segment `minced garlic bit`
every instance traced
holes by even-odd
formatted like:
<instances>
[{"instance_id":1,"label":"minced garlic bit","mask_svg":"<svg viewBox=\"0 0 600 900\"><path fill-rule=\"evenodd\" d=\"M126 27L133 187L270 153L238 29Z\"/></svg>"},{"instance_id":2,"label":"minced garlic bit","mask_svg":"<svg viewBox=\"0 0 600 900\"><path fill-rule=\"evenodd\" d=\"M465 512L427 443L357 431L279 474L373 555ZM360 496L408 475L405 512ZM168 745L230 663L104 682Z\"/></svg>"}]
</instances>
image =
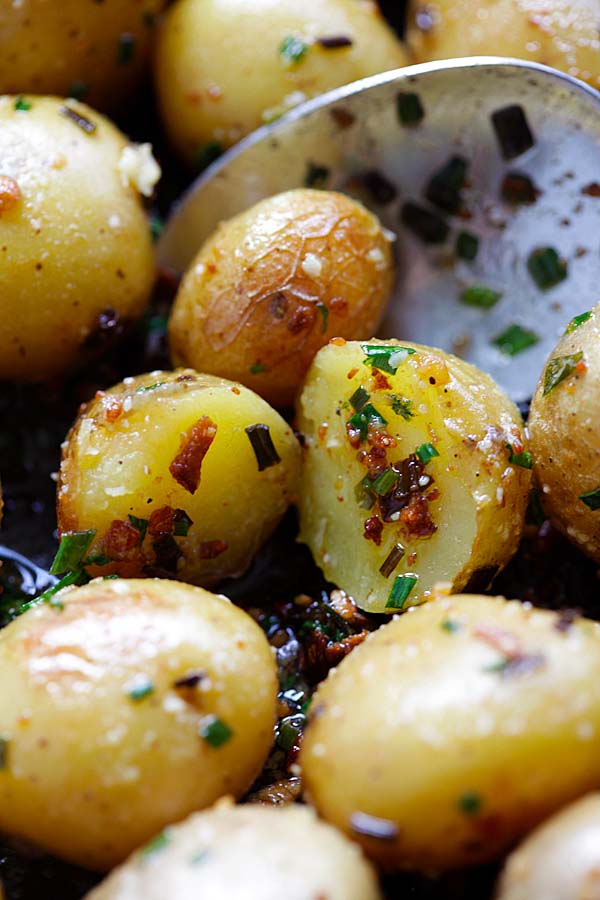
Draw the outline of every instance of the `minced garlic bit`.
<instances>
[{"instance_id":1,"label":"minced garlic bit","mask_svg":"<svg viewBox=\"0 0 600 900\"><path fill-rule=\"evenodd\" d=\"M301 263L301 267L304 272L311 277L318 278L321 274L323 265L321 259L313 253L307 253Z\"/></svg>"},{"instance_id":2,"label":"minced garlic bit","mask_svg":"<svg viewBox=\"0 0 600 900\"><path fill-rule=\"evenodd\" d=\"M119 159L118 168L123 186L126 187L131 186L144 196L150 197L161 176L161 169L152 154L152 146L149 142L137 145L131 144L124 148Z\"/></svg>"}]
</instances>

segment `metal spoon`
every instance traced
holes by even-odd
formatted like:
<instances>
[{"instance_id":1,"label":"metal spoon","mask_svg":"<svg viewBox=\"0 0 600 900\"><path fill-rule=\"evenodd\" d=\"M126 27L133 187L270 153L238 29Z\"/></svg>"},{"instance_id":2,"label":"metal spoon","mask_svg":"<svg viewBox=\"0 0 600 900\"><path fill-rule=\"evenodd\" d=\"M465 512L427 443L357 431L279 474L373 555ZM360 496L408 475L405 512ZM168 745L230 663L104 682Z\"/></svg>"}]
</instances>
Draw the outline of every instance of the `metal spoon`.
<instances>
[{"instance_id":1,"label":"metal spoon","mask_svg":"<svg viewBox=\"0 0 600 900\"><path fill-rule=\"evenodd\" d=\"M377 212L386 227L397 233L399 275L396 290L379 335L417 341L453 351L490 373L517 402L530 396L546 359L569 319L600 301L600 94L585 84L550 68L516 60L483 57L436 62L384 73L341 88L303 104L272 125L261 128L223 156L200 177L175 208L158 248L160 263L182 272L216 225L270 194L305 185L319 176L319 185L357 195ZM468 162L467 187L461 192L463 210L459 216L441 214L451 228L446 242L438 245L426 244L400 223L400 210L408 200L435 211L423 196L431 175L457 154ZM514 104L522 108L533 135L534 145L516 158L504 159L491 114ZM526 266L531 251L550 246L568 263L568 278L550 289L540 289ZM512 207L501 198L501 184L508 172L527 174L541 194L532 204ZM531 334L532 345L510 356L493 342L514 324ZM420 124L403 125L398 114L398 94L417 94L425 114ZM396 198L379 204L365 185L365 172L377 172L396 188ZM492 308L473 307L460 300L466 287L480 285L501 295ZM479 238L479 249L473 262L455 258L457 233L467 230Z\"/></svg>"}]
</instances>

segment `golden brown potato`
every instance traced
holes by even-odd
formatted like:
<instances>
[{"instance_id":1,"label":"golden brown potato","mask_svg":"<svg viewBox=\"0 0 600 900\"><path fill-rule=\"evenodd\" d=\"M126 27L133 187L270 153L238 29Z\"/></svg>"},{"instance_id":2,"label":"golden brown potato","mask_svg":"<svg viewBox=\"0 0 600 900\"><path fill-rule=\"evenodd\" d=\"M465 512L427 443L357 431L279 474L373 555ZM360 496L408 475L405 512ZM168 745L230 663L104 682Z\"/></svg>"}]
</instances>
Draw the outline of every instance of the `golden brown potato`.
<instances>
[{"instance_id":1,"label":"golden brown potato","mask_svg":"<svg viewBox=\"0 0 600 900\"><path fill-rule=\"evenodd\" d=\"M600 895L600 794L593 793L567 807L536 829L508 858L498 887L497 900L597 900Z\"/></svg>"},{"instance_id":2,"label":"golden brown potato","mask_svg":"<svg viewBox=\"0 0 600 900\"><path fill-rule=\"evenodd\" d=\"M108 2L73 0L28 0L21 2L0 3L0 93L15 94L21 93L69 95L82 99L100 109L112 109L123 106L139 83L147 64L157 15L165 7L165 0L112 0Z\"/></svg>"},{"instance_id":3,"label":"golden brown potato","mask_svg":"<svg viewBox=\"0 0 600 900\"><path fill-rule=\"evenodd\" d=\"M150 193L160 172L146 144L135 148L109 121L78 102L38 97L17 98L0 96L0 379L42 380L69 370L99 348L128 321L142 313L154 282L154 260L150 231L139 192Z\"/></svg>"},{"instance_id":4,"label":"golden brown potato","mask_svg":"<svg viewBox=\"0 0 600 900\"><path fill-rule=\"evenodd\" d=\"M57 501L60 534L93 529L96 536L89 553L102 558L95 574L114 572L127 576L158 574L208 586L222 578L241 574L278 523L297 491L301 449L290 427L262 398L240 385L187 369L129 378L95 398L80 415L63 446Z\"/></svg>"},{"instance_id":5,"label":"golden brown potato","mask_svg":"<svg viewBox=\"0 0 600 900\"><path fill-rule=\"evenodd\" d=\"M307 376L298 406L298 428L305 437L306 447L300 502L301 540L307 543L326 577L350 594L359 606L372 612L391 612L427 599L437 581L451 581L454 590L484 590L517 549L522 530L529 489L531 463L518 410L491 378L469 364L440 350L396 341L343 342L335 339L318 353Z\"/></svg>"},{"instance_id":6,"label":"golden brown potato","mask_svg":"<svg viewBox=\"0 0 600 900\"><path fill-rule=\"evenodd\" d=\"M418 62L457 57L484 55L515 57L549 65L581 79L598 89L600 85L600 43L598 33L598 0L492 0L483 4L478 0L410 0L407 41Z\"/></svg>"},{"instance_id":7,"label":"golden brown potato","mask_svg":"<svg viewBox=\"0 0 600 900\"><path fill-rule=\"evenodd\" d=\"M598 418L598 398L600 390L600 304L590 312L582 314L572 320L546 364L533 399L528 423L534 460L534 473L540 489L540 496L545 510L554 525L586 553L600 562L600 424Z\"/></svg>"},{"instance_id":8,"label":"golden brown potato","mask_svg":"<svg viewBox=\"0 0 600 900\"><path fill-rule=\"evenodd\" d=\"M301 101L357 79L406 64L406 52L385 23L375 2L348 0L262 0L258 6L245 0L180 0L168 11L159 32L155 73L158 96L164 123L175 149L193 166L205 164L215 152L231 145L264 122L270 121ZM338 46L327 46L328 39L338 40Z\"/></svg>"},{"instance_id":9,"label":"golden brown potato","mask_svg":"<svg viewBox=\"0 0 600 900\"><path fill-rule=\"evenodd\" d=\"M266 637L249 616L223 598L197 588L168 581L97 580L82 588L66 589L12 622L0 634L0 674L3 686L0 721L2 767L0 771L0 827L3 832L25 839L67 860L96 869L112 867L166 825L231 793L238 797L246 791L264 763L272 741L277 687L276 667Z\"/></svg>"},{"instance_id":10,"label":"golden brown potato","mask_svg":"<svg viewBox=\"0 0 600 900\"><path fill-rule=\"evenodd\" d=\"M466 596L440 597L383 626L341 662L314 696L300 758L306 789L314 805L324 818L359 841L369 856L385 867L444 870L494 859L520 836L569 801L600 785L600 625L584 619L572 623L555 613L499 598Z\"/></svg>"},{"instance_id":11,"label":"golden brown potato","mask_svg":"<svg viewBox=\"0 0 600 900\"><path fill-rule=\"evenodd\" d=\"M170 827L108 877L106 881L88 895L88 900L163 900L167 898L190 900L234 897L238 900L317 900L378 900L380 895L374 873L356 846L326 824L319 822L313 812L306 807L292 806L281 809L252 806L234 806L222 800L212 809L192 816L180 825Z\"/></svg>"},{"instance_id":12,"label":"golden brown potato","mask_svg":"<svg viewBox=\"0 0 600 900\"><path fill-rule=\"evenodd\" d=\"M278 407L292 403L298 388L317 350L336 334L349 339L367 337L376 331L393 283L393 267L390 244L377 218L360 204L339 193L304 189L283 193L263 201L224 224L207 240L187 271L176 299L169 326L171 350L175 363L241 381Z\"/></svg>"}]
</instances>

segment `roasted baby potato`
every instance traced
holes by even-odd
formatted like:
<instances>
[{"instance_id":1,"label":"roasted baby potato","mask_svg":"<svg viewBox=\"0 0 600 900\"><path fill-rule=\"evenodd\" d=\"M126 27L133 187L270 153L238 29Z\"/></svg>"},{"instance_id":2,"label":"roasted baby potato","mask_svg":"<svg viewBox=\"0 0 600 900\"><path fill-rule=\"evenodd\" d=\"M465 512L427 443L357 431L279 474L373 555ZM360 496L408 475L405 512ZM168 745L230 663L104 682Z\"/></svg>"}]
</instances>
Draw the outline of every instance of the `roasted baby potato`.
<instances>
[{"instance_id":1,"label":"roasted baby potato","mask_svg":"<svg viewBox=\"0 0 600 900\"><path fill-rule=\"evenodd\" d=\"M385 867L445 870L494 859L523 834L567 802L600 785L600 695L596 687L600 674L600 625L583 618L573 623L558 613L533 609L530 605L482 596L440 597L383 626L341 662L314 696L300 759L306 790L321 816L360 842L369 856Z\"/></svg>"},{"instance_id":2,"label":"roasted baby potato","mask_svg":"<svg viewBox=\"0 0 600 900\"><path fill-rule=\"evenodd\" d=\"M66 589L12 622L0 634L2 768L0 772L0 830L25 839L69 861L95 869L111 868L163 827L227 794L243 795L261 769L272 742L277 686L276 668L268 642L252 619L224 598L187 585L157 580L97 580L84 587Z\"/></svg>"},{"instance_id":3,"label":"roasted baby potato","mask_svg":"<svg viewBox=\"0 0 600 900\"><path fill-rule=\"evenodd\" d=\"M567 807L536 829L507 860L499 885L497 896L498 900L596 900L599 895L600 867L600 794L593 793Z\"/></svg>"},{"instance_id":4,"label":"roasted baby potato","mask_svg":"<svg viewBox=\"0 0 600 900\"><path fill-rule=\"evenodd\" d=\"M165 5L165 0L112 0L108 2L73 0L63 0L58 4L50 0L27 0L27 2L5 2L0 4L0 93L21 93L69 95L82 99L100 109L113 109L124 105L138 84L147 64L156 17Z\"/></svg>"},{"instance_id":5,"label":"roasted baby potato","mask_svg":"<svg viewBox=\"0 0 600 900\"><path fill-rule=\"evenodd\" d=\"M216 154L262 124L272 120L301 101L357 79L406 64L405 51L383 19L376 4L341 0L261 0L260 8L245 0L179 0L168 12L159 31L155 72L157 92L163 120L174 147L193 166L203 166Z\"/></svg>"},{"instance_id":6,"label":"roasted baby potato","mask_svg":"<svg viewBox=\"0 0 600 900\"><path fill-rule=\"evenodd\" d=\"M188 370L172 372L157 372L128 379L96 397L80 415L63 446L57 500L60 533L94 530L91 571L97 574L117 573L126 576L157 574L207 586L226 576L240 575L277 524L297 491L301 449L290 427L265 401L241 385Z\"/></svg>"},{"instance_id":7,"label":"roasted baby potato","mask_svg":"<svg viewBox=\"0 0 600 900\"><path fill-rule=\"evenodd\" d=\"M410 48L419 62L456 57L487 55L514 57L548 65L581 79L598 89L600 85L600 48L598 42L598 0L494 0L488 4L477 0L410 0L407 37Z\"/></svg>"},{"instance_id":8,"label":"roasted baby potato","mask_svg":"<svg viewBox=\"0 0 600 900\"><path fill-rule=\"evenodd\" d=\"M533 398L528 424L534 461L534 473L539 486L542 504L552 523L585 553L600 563L600 436L598 420L598 398L600 390L600 304L591 311L581 314L572 320L546 364Z\"/></svg>"},{"instance_id":9,"label":"roasted baby potato","mask_svg":"<svg viewBox=\"0 0 600 900\"><path fill-rule=\"evenodd\" d=\"M135 147L107 120L80 103L52 98L0 96L0 279L0 379L43 380L65 372L105 345L110 337L122 331L124 323L142 313L154 282L154 260L149 227L139 193L151 193L160 172L147 144Z\"/></svg>"},{"instance_id":10,"label":"roasted baby potato","mask_svg":"<svg viewBox=\"0 0 600 900\"><path fill-rule=\"evenodd\" d=\"M339 335L349 339L369 336L376 330L393 283L393 267L390 244L377 218L360 204L339 193L305 189L286 192L263 201L218 228L201 249L185 275L170 320L170 346L175 363L241 381L277 406L291 404L316 351L332 336Z\"/></svg>"},{"instance_id":11,"label":"roasted baby potato","mask_svg":"<svg viewBox=\"0 0 600 900\"><path fill-rule=\"evenodd\" d=\"M329 826L317 820L313 812L306 807L292 806L280 809L252 805L234 806L222 800L212 809L192 816L181 824L167 829L110 876L88 896L88 900L164 900L169 897L185 900L234 897L238 900L274 900L284 897L294 900L377 900L380 896L375 875L358 848Z\"/></svg>"},{"instance_id":12,"label":"roasted baby potato","mask_svg":"<svg viewBox=\"0 0 600 900\"><path fill-rule=\"evenodd\" d=\"M301 540L307 543L326 577L348 592L362 609L390 613L428 598L436 581L449 581L455 591L485 589L518 547L529 492L531 458L525 446L524 427L516 408L489 377L464 361L436 349L395 341L344 342L334 339L316 355L298 403L298 427L305 437L306 447L300 502Z\"/></svg>"}]
</instances>

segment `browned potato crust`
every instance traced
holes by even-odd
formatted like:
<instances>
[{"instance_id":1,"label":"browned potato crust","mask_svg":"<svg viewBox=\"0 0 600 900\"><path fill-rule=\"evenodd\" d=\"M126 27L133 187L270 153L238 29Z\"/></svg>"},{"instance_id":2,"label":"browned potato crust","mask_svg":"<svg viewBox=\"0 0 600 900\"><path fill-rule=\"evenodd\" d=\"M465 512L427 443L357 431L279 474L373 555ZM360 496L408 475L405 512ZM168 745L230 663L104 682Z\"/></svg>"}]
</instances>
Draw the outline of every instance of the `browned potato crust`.
<instances>
[{"instance_id":1,"label":"browned potato crust","mask_svg":"<svg viewBox=\"0 0 600 900\"><path fill-rule=\"evenodd\" d=\"M187 272L177 297L169 325L170 344L174 362L242 382L277 406L290 404L317 350L337 335L350 339L367 337L376 331L393 283L393 267L390 243L377 218L356 201L336 192L298 189L265 200L220 226L204 245Z\"/></svg>"}]
</instances>

